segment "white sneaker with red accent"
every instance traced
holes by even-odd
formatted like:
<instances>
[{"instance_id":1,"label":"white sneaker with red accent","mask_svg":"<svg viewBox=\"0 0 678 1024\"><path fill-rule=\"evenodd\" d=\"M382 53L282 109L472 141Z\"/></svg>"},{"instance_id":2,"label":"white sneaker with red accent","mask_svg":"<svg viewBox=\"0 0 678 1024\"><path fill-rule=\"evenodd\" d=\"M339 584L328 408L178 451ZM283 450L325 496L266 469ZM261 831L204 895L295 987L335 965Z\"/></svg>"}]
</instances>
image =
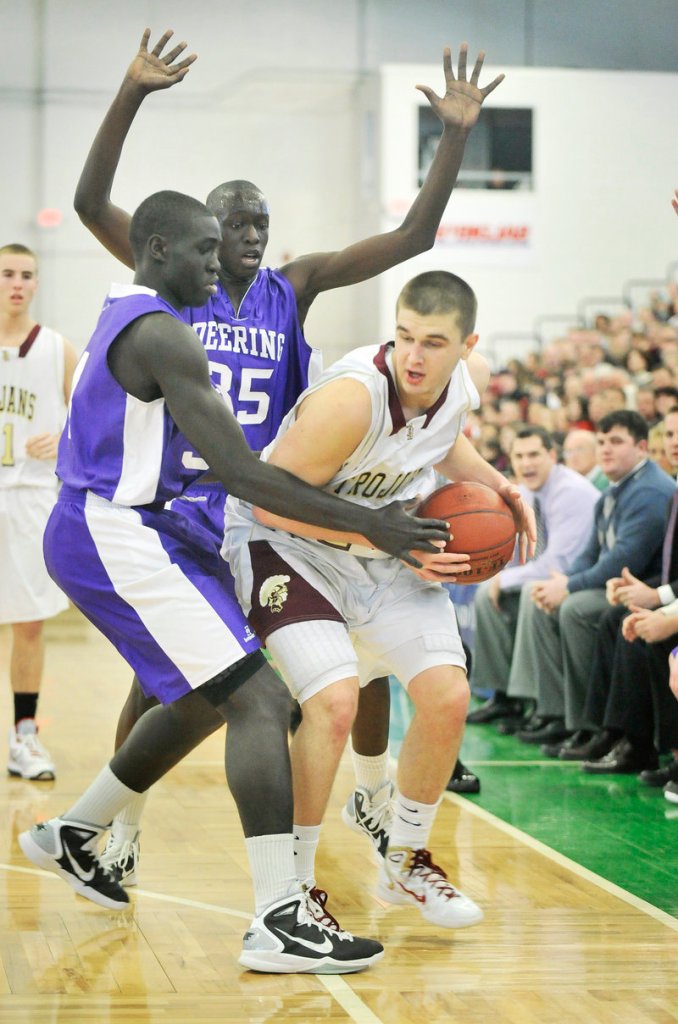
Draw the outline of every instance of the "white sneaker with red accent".
<instances>
[{"instance_id":1,"label":"white sneaker with red accent","mask_svg":"<svg viewBox=\"0 0 678 1024\"><path fill-rule=\"evenodd\" d=\"M484 916L482 910L470 899L457 890L448 880L444 871L432 863L430 851L423 849L414 849L406 847L388 847L384 863L380 869L377 896L386 902L398 905L416 905L426 920L442 927L455 928L467 927L480 922Z\"/></svg>"},{"instance_id":2,"label":"white sneaker with red accent","mask_svg":"<svg viewBox=\"0 0 678 1024\"><path fill-rule=\"evenodd\" d=\"M26 718L21 720L17 725L10 730L9 739L9 756L7 766L7 770L9 774L33 781L46 781L55 779L55 766L49 754L38 738L35 720Z\"/></svg>"}]
</instances>

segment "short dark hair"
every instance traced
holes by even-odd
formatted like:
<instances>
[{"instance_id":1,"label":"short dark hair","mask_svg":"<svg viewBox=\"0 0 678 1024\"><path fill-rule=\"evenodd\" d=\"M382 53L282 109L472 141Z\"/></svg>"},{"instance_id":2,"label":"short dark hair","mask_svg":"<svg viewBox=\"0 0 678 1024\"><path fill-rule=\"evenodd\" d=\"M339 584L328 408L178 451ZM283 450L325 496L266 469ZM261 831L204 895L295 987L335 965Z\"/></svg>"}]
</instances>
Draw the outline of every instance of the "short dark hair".
<instances>
[{"instance_id":1,"label":"short dark hair","mask_svg":"<svg viewBox=\"0 0 678 1024\"><path fill-rule=\"evenodd\" d=\"M136 263L141 256L149 238L156 234L174 241L185 232L187 221L194 215L212 216L206 206L195 198L182 193L170 190L155 193L143 200L133 215L130 223L129 238Z\"/></svg>"},{"instance_id":2,"label":"short dark hair","mask_svg":"<svg viewBox=\"0 0 678 1024\"><path fill-rule=\"evenodd\" d=\"M678 388L669 385L657 387L654 391L655 397L668 396L672 397L678 401Z\"/></svg>"},{"instance_id":3,"label":"short dark hair","mask_svg":"<svg viewBox=\"0 0 678 1024\"><path fill-rule=\"evenodd\" d=\"M541 440L543 445L546 450L551 450L555 447L553 438L550 432L543 427L538 425L527 425L521 426L516 433L511 444L511 449L516 440L532 437L537 437Z\"/></svg>"},{"instance_id":4,"label":"short dark hair","mask_svg":"<svg viewBox=\"0 0 678 1024\"><path fill-rule=\"evenodd\" d=\"M602 417L597 426L597 432L606 434L616 426L625 427L636 443L647 439L649 428L647 422L639 413L634 410L623 409L611 412Z\"/></svg>"},{"instance_id":5,"label":"short dark hair","mask_svg":"<svg viewBox=\"0 0 678 1024\"><path fill-rule=\"evenodd\" d=\"M462 335L465 338L473 332L477 309L477 300L472 288L462 279L453 273L445 271L431 271L420 274L406 283L398 297L396 305L396 312L402 305L424 316L440 313L456 312Z\"/></svg>"},{"instance_id":6,"label":"short dark hair","mask_svg":"<svg viewBox=\"0 0 678 1024\"><path fill-rule=\"evenodd\" d=\"M266 204L266 199L260 188L248 180L236 179L218 185L207 195L206 205L211 214L218 217L231 205L234 197L240 195L262 201Z\"/></svg>"}]
</instances>

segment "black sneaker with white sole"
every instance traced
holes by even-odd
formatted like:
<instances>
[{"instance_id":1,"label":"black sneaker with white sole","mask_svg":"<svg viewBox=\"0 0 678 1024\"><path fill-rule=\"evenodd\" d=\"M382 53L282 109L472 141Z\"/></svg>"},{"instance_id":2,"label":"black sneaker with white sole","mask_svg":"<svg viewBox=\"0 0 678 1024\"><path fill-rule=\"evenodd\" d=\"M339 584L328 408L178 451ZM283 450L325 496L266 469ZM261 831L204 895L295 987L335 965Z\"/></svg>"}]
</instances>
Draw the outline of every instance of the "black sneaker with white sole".
<instances>
[{"instance_id":1,"label":"black sneaker with white sole","mask_svg":"<svg viewBox=\"0 0 678 1024\"><path fill-rule=\"evenodd\" d=\"M41 868L55 873L68 882L78 894L108 909L123 909L129 905L129 896L110 871L101 865L96 854L96 847L104 829L89 824L54 818L20 834L18 840L22 850L28 859Z\"/></svg>"},{"instance_id":2,"label":"black sneaker with white sole","mask_svg":"<svg viewBox=\"0 0 678 1024\"><path fill-rule=\"evenodd\" d=\"M254 919L243 940L243 946L239 961L240 965L251 970L269 973L303 973L336 974L357 972L373 965L381 959L384 951L382 945L374 940L356 937L342 930L325 908L325 903L316 899L315 890L296 893L277 901Z\"/></svg>"}]
</instances>

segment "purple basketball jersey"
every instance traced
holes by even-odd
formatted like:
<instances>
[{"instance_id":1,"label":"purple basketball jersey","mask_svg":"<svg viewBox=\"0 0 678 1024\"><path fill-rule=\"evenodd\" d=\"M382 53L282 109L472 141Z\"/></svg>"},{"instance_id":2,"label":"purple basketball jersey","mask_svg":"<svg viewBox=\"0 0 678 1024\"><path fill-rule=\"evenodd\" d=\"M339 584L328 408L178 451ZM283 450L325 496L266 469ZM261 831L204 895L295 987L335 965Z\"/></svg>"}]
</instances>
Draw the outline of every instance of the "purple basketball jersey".
<instances>
[{"instance_id":1,"label":"purple basketball jersey","mask_svg":"<svg viewBox=\"0 0 678 1024\"><path fill-rule=\"evenodd\" d=\"M92 337L76 369L66 425L60 440L56 472L63 483L77 490L88 490L117 504L132 506L165 502L180 494L203 471L197 468L188 473L184 466L188 442L170 416L164 398L144 403L125 391L112 375L107 358L110 346L128 325L143 315L161 312L181 320L175 309L149 289L132 286L114 286L107 298Z\"/></svg>"},{"instance_id":2,"label":"purple basketball jersey","mask_svg":"<svg viewBox=\"0 0 678 1024\"><path fill-rule=\"evenodd\" d=\"M208 359L212 383L230 405L253 451L261 451L276 436L280 423L302 392L321 370L321 354L309 347L299 322L295 293L287 278L278 270L264 268L259 270L236 312L222 284L207 306L183 310L182 316L194 329L203 343ZM226 490L218 483L205 484L198 482L172 507L192 521L209 527L219 544L223 538ZM191 452L186 459L189 465L197 464Z\"/></svg>"},{"instance_id":3,"label":"purple basketball jersey","mask_svg":"<svg viewBox=\"0 0 678 1024\"><path fill-rule=\"evenodd\" d=\"M108 368L107 353L120 332L141 315L162 312L181 320L175 310L147 288L113 286L94 333L76 371L67 424L60 440L57 472L63 483L44 535L44 559L51 577L129 662L140 677L145 692L167 704L213 678L259 648L259 642L248 626L234 595L232 576L220 555L217 537L165 507L165 502L179 495L187 482L203 472L199 469L187 476L184 465L188 443L171 418L163 398L148 402L138 401L120 386Z\"/></svg>"},{"instance_id":4,"label":"purple basketball jersey","mask_svg":"<svg viewBox=\"0 0 678 1024\"><path fill-rule=\"evenodd\" d=\"M295 295L292 287L280 270L260 269L236 312L222 285L206 306L184 310L182 315L198 334L207 354L213 384L229 402L251 448L256 451L262 450L276 435L280 423L308 384L314 361L320 358L306 342L299 322Z\"/></svg>"}]
</instances>

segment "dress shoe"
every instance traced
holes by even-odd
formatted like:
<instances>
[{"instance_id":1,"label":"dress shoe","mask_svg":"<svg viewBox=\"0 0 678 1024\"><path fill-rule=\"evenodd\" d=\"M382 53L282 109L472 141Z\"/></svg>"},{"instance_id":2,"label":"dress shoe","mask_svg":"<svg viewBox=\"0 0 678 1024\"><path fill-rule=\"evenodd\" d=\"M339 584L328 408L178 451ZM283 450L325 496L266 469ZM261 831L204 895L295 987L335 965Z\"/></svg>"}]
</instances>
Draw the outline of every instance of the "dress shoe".
<instances>
[{"instance_id":1,"label":"dress shoe","mask_svg":"<svg viewBox=\"0 0 678 1024\"><path fill-rule=\"evenodd\" d=\"M511 734L520 731L530 732L542 728L550 719L539 714L535 710L531 714L518 721L521 723L518 729L513 729L509 732L503 729L501 731L506 734ZM499 732L499 725L497 729Z\"/></svg>"},{"instance_id":2,"label":"dress shoe","mask_svg":"<svg viewBox=\"0 0 678 1024\"><path fill-rule=\"evenodd\" d=\"M563 742L572 735L572 730L567 729L563 718L557 717L543 717L540 724L536 725L535 717L525 729L517 731L516 737L524 743L535 744Z\"/></svg>"},{"instance_id":3,"label":"dress shoe","mask_svg":"<svg viewBox=\"0 0 678 1024\"><path fill-rule=\"evenodd\" d=\"M678 804L678 782L674 781L671 781L665 785L663 789L665 799L673 803Z\"/></svg>"},{"instance_id":4,"label":"dress shoe","mask_svg":"<svg viewBox=\"0 0 678 1024\"><path fill-rule=\"evenodd\" d=\"M617 734L611 733L608 729L593 733L586 730L580 730L563 745L558 755L559 759L565 761L595 761L608 754L619 738Z\"/></svg>"},{"instance_id":5,"label":"dress shoe","mask_svg":"<svg viewBox=\"0 0 678 1024\"><path fill-rule=\"evenodd\" d=\"M446 787L447 791L458 793L480 793L480 779L468 768L459 760L457 760L453 773Z\"/></svg>"},{"instance_id":6,"label":"dress shoe","mask_svg":"<svg viewBox=\"0 0 678 1024\"><path fill-rule=\"evenodd\" d=\"M588 742L592 738L593 732L586 730L579 730L574 733L565 741L558 741L548 744L543 744L541 747L542 752L547 756L553 758L559 758L562 751L576 745L582 745Z\"/></svg>"},{"instance_id":7,"label":"dress shoe","mask_svg":"<svg viewBox=\"0 0 678 1024\"><path fill-rule=\"evenodd\" d=\"M525 728L530 720L532 714L522 714L518 715L513 715L504 718L497 723L496 728L497 733L504 735L513 735L518 731Z\"/></svg>"},{"instance_id":8,"label":"dress shoe","mask_svg":"<svg viewBox=\"0 0 678 1024\"><path fill-rule=\"evenodd\" d=\"M522 713L523 706L521 701L508 697L503 691L496 691L492 697L467 715L466 722L470 724L485 724L493 721Z\"/></svg>"},{"instance_id":9,"label":"dress shoe","mask_svg":"<svg viewBox=\"0 0 678 1024\"><path fill-rule=\"evenodd\" d=\"M662 787L671 782L678 782L678 760L674 759L666 765L655 770L645 770L640 773L640 781L645 785L653 787Z\"/></svg>"},{"instance_id":10,"label":"dress shoe","mask_svg":"<svg viewBox=\"0 0 678 1024\"><path fill-rule=\"evenodd\" d=\"M625 737L621 737L606 755L596 760L585 761L582 766L584 772L592 774L634 774L644 770L656 770L658 766L658 756L655 749L635 746Z\"/></svg>"}]
</instances>

